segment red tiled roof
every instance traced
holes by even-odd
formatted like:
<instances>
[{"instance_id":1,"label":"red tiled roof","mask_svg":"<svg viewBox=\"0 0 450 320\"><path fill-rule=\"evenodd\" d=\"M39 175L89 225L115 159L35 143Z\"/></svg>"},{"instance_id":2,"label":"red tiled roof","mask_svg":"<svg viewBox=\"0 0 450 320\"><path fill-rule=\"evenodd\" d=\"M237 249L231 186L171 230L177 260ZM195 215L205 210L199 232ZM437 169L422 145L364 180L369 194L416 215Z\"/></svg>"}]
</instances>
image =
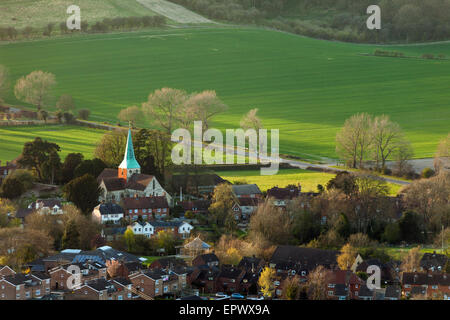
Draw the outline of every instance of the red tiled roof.
<instances>
[{"instance_id":1,"label":"red tiled roof","mask_svg":"<svg viewBox=\"0 0 450 320\"><path fill-rule=\"evenodd\" d=\"M124 198L123 201L123 206L126 210L133 209L149 209L168 208L169 206L166 197L162 196L158 197L157 195L156 197L152 197L132 198Z\"/></svg>"}]
</instances>

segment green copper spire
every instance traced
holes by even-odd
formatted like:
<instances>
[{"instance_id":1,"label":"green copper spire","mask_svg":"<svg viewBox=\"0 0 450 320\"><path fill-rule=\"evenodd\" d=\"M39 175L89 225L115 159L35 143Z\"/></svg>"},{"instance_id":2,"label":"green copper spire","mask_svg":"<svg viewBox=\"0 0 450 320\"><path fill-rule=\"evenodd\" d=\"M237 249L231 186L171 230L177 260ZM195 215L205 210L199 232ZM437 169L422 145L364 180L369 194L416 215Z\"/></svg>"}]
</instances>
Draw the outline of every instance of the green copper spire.
<instances>
[{"instance_id":1,"label":"green copper spire","mask_svg":"<svg viewBox=\"0 0 450 320\"><path fill-rule=\"evenodd\" d=\"M128 132L128 135L124 159L118 168L135 169L140 169L140 166L135 157L132 139L131 128L130 128Z\"/></svg>"}]
</instances>

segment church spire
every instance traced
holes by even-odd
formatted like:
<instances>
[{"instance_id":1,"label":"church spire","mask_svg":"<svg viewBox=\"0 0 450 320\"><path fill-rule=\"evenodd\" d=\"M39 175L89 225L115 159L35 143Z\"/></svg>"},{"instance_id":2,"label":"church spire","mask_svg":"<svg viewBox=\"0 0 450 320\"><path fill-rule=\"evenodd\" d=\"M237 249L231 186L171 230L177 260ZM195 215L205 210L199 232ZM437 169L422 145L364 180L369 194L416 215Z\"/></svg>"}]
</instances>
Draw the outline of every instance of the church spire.
<instances>
[{"instance_id":1,"label":"church spire","mask_svg":"<svg viewBox=\"0 0 450 320\"><path fill-rule=\"evenodd\" d=\"M129 177L135 173L140 173L140 166L135 157L131 131L131 124L130 122L130 127L128 131L127 143L126 145L124 158L118 169L119 171L118 176L127 180L128 180Z\"/></svg>"}]
</instances>

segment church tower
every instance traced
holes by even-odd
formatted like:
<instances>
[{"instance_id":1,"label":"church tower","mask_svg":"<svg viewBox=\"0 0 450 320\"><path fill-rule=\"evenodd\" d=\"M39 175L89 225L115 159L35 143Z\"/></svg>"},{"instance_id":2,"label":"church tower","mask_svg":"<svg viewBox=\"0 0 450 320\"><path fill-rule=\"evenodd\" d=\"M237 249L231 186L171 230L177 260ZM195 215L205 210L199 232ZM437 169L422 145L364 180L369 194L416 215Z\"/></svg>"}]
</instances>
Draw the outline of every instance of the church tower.
<instances>
[{"instance_id":1,"label":"church tower","mask_svg":"<svg viewBox=\"0 0 450 320\"><path fill-rule=\"evenodd\" d=\"M118 177L127 180L134 174L141 174L141 168L135 157L132 139L131 128L129 128L126 147L125 152L124 158L118 169Z\"/></svg>"}]
</instances>

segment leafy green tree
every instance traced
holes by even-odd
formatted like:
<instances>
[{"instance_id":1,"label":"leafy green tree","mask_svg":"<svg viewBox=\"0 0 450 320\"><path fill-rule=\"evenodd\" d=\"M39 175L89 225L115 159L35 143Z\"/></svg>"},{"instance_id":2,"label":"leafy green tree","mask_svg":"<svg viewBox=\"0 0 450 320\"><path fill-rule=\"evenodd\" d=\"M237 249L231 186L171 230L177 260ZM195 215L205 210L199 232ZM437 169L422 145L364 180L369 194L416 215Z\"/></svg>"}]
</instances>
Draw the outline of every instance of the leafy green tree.
<instances>
[{"instance_id":1,"label":"leafy green tree","mask_svg":"<svg viewBox=\"0 0 450 320\"><path fill-rule=\"evenodd\" d=\"M75 178L74 172L78 165L82 162L84 157L81 153L71 153L66 156L66 157L63 164L62 165L61 173L62 177L62 183L66 183Z\"/></svg>"},{"instance_id":2,"label":"leafy green tree","mask_svg":"<svg viewBox=\"0 0 450 320\"><path fill-rule=\"evenodd\" d=\"M346 171L342 172L340 172L332 179L327 183L327 190L336 189L340 190L346 194L346 195L350 195L357 191L357 188L356 177L350 173Z\"/></svg>"},{"instance_id":3,"label":"leafy green tree","mask_svg":"<svg viewBox=\"0 0 450 320\"><path fill-rule=\"evenodd\" d=\"M403 214L402 218L398 221L402 240L411 243L420 243L423 239L422 235L421 220L418 215L413 212L409 211Z\"/></svg>"},{"instance_id":4,"label":"leafy green tree","mask_svg":"<svg viewBox=\"0 0 450 320\"><path fill-rule=\"evenodd\" d=\"M51 184L53 184L57 181L60 181L61 172L61 168L62 166L60 158L57 152L55 151L51 151L49 155L49 159L42 164L42 172L45 180Z\"/></svg>"},{"instance_id":5,"label":"leafy green tree","mask_svg":"<svg viewBox=\"0 0 450 320\"><path fill-rule=\"evenodd\" d=\"M135 241L135 236L132 230L133 229L128 228L125 232L123 237L125 242L127 246L128 251L133 252L136 240Z\"/></svg>"},{"instance_id":6,"label":"leafy green tree","mask_svg":"<svg viewBox=\"0 0 450 320\"><path fill-rule=\"evenodd\" d=\"M83 175L88 174L92 175L94 177L98 177L103 170L107 167L105 163L100 159L96 158L95 158L91 160L85 160L80 163L75 169L74 174L75 177L79 177Z\"/></svg>"},{"instance_id":7,"label":"leafy green tree","mask_svg":"<svg viewBox=\"0 0 450 320\"><path fill-rule=\"evenodd\" d=\"M401 231L399 226L398 223L391 223L386 226L386 227L382 237L383 239L384 240L391 244L395 244L399 242L401 239Z\"/></svg>"},{"instance_id":8,"label":"leafy green tree","mask_svg":"<svg viewBox=\"0 0 450 320\"><path fill-rule=\"evenodd\" d=\"M41 169L42 165L50 159L50 154L53 152L59 152L60 148L57 144L49 142L38 137L36 137L33 141L25 143L22 153L19 157L18 162L19 166L23 168L27 168L35 170L37 174L40 181L43 181L43 175Z\"/></svg>"},{"instance_id":9,"label":"leafy green tree","mask_svg":"<svg viewBox=\"0 0 450 320\"><path fill-rule=\"evenodd\" d=\"M79 177L74 179L68 183L63 187L63 192L66 199L72 202L80 209L83 214L87 215L91 214L94 207L98 204L98 200L101 193L101 190L96 179L92 176L88 174Z\"/></svg>"},{"instance_id":10,"label":"leafy green tree","mask_svg":"<svg viewBox=\"0 0 450 320\"><path fill-rule=\"evenodd\" d=\"M71 220L67 223L62 239L62 248L64 249L73 248L71 249L78 248L79 248L80 244L80 233L77 226L75 221Z\"/></svg>"}]
</instances>

